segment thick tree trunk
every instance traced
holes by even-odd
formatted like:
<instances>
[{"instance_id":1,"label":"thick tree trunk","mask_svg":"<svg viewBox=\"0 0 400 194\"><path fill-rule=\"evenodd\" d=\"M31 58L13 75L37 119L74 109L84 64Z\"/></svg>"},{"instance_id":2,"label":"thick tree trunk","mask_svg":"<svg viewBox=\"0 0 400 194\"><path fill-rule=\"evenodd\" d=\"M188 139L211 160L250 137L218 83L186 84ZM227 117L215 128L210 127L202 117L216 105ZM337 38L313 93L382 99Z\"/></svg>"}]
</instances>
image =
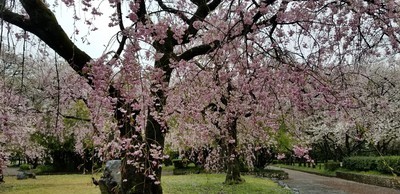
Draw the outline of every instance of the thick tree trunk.
<instances>
[{"instance_id":1,"label":"thick tree trunk","mask_svg":"<svg viewBox=\"0 0 400 194\"><path fill-rule=\"evenodd\" d=\"M154 180L152 180L145 175L144 172L140 173L133 173L137 170L134 166L126 164L127 160L128 159L124 159L122 162L121 171L122 179L121 192L119 193L128 194L162 194L162 188L160 184L155 184Z\"/></svg>"},{"instance_id":2,"label":"thick tree trunk","mask_svg":"<svg viewBox=\"0 0 400 194\"><path fill-rule=\"evenodd\" d=\"M156 183L161 181L161 168L154 167L151 161L155 160L151 154L150 149L152 144L159 146L164 147L164 133L160 124L150 115L148 115L146 128L145 131L145 142L147 146L143 152L146 155L141 158L140 163L144 164L144 169L155 169L156 181L148 177L142 170L138 170L135 166L128 164L128 160L132 159L129 155L124 157L121 168L122 183L121 184L121 193L126 194L163 194L161 185Z\"/></svg>"},{"instance_id":3,"label":"thick tree trunk","mask_svg":"<svg viewBox=\"0 0 400 194\"><path fill-rule=\"evenodd\" d=\"M238 157L235 157L231 159L227 162L227 172L225 180L225 182L223 183L231 185L232 184L239 184L245 181L243 180L245 179L241 178L240 171L240 161Z\"/></svg>"},{"instance_id":4,"label":"thick tree trunk","mask_svg":"<svg viewBox=\"0 0 400 194\"><path fill-rule=\"evenodd\" d=\"M233 119L229 121L228 126L228 137L227 156L227 160L226 164L227 172L225 182L225 184L239 184L245 181L242 177L241 179L240 170L240 162L239 155L236 149L237 149L237 118L231 118Z\"/></svg>"}]
</instances>

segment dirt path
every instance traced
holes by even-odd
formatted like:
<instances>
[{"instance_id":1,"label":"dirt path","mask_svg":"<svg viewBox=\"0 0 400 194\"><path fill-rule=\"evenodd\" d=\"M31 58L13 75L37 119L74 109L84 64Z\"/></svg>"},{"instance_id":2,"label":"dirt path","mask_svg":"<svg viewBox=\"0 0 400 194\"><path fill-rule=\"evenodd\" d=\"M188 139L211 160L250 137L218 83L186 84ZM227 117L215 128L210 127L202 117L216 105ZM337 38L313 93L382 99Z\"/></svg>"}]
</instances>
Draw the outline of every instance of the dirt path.
<instances>
[{"instance_id":1,"label":"dirt path","mask_svg":"<svg viewBox=\"0 0 400 194\"><path fill-rule=\"evenodd\" d=\"M19 168L12 167L10 168L4 168L3 171L3 175L6 176L16 176L18 172L18 170Z\"/></svg>"},{"instance_id":2,"label":"dirt path","mask_svg":"<svg viewBox=\"0 0 400 194\"><path fill-rule=\"evenodd\" d=\"M327 177L286 169L282 169L289 174L289 179L284 181L288 186L301 194L400 194L400 190L391 189L389 188L370 185L360 183L337 178L331 177Z\"/></svg>"}]
</instances>

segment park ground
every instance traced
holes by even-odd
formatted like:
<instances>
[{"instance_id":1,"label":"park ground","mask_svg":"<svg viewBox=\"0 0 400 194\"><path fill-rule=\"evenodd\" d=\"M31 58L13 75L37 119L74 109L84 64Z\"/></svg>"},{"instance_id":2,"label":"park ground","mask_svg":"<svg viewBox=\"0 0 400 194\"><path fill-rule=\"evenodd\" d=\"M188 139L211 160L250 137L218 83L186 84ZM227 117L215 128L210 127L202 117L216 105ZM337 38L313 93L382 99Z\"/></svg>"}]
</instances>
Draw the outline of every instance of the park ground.
<instances>
[{"instance_id":1,"label":"park ground","mask_svg":"<svg viewBox=\"0 0 400 194\"><path fill-rule=\"evenodd\" d=\"M222 184L226 174L202 174L180 175L174 175L167 173L162 176L162 182L164 193L169 194L190 194L194 193L203 194L229 194L233 193L238 194L256 193L263 194L267 193L274 194L287 194L291 193L290 190L282 188L276 183L268 179L251 176L244 176L246 183L237 185L226 185ZM0 184L0 194L24 194L28 193L33 194L68 194L72 193L77 194L96 194L100 193L99 188L93 185L91 181L92 175L69 174L67 175L53 175L39 176L35 179L17 180L15 176L5 176L5 184ZM97 178L101 175L97 174L93 176Z\"/></svg>"},{"instance_id":2,"label":"park ground","mask_svg":"<svg viewBox=\"0 0 400 194\"><path fill-rule=\"evenodd\" d=\"M224 174L203 174L181 175L172 175L172 173L165 172L162 182L165 194L186 193L229 194L252 193L272 193L281 194L285 193L312 194L318 194L322 193L329 194L400 194L400 190L371 185L364 184L332 177L321 176L287 169L282 169L289 173L289 179L279 183L289 186L290 190L279 187L278 184L268 179L249 176L244 176L247 183L231 186L222 184L224 178ZM91 181L92 175L81 175L77 174L37 176L37 179L19 180L14 176L17 172L17 168L9 168L5 173L5 179L6 183L0 185L0 193L9 194L35 193L46 194L51 194L55 193L62 194L66 193L83 194L95 194L99 193L99 188L93 185ZM101 175L97 174L93 177L97 178Z\"/></svg>"}]
</instances>

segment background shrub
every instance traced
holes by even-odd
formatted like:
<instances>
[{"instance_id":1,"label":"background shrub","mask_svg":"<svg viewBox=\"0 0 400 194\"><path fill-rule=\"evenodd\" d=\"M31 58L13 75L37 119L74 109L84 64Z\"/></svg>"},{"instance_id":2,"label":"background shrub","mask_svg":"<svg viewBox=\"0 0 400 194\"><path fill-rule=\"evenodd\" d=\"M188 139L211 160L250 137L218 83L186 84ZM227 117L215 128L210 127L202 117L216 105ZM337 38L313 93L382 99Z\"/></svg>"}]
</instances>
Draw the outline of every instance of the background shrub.
<instances>
[{"instance_id":1,"label":"background shrub","mask_svg":"<svg viewBox=\"0 0 400 194\"><path fill-rule=\"evenodd\" d=\"M325 163L324 166L326 170L330 171L334 171L338 169L339 167L340 169L340 162L337 162L329 161Z\"/></svg>"},{"instance_id":2,"label":"background shrub","mask_svg":"<svg viewBox=\"0 0 400 194\"><path fill-rule=\"evenodd\" d=\"M350 170L359 171L378 171L382 173L388 174L395 173L400 176L400 156L386 156L370 157L358 156L356 157L350 157L344 158L343 163L343 167Z\"/></svg>"},{"instance_id":3,"label":"background shrub","mask_svg":"<svg viewBox=\"0 0 400 194\"><path fill-rule=\"evenodd\" d=\"M377 163L377 170L383 173L385 173L389 174L394 173L398 175L400 175L400 156L387 156L379 159Z\"/></svg>"},{"instance_id":4,"label":"background shrub","mask_svg":"<svg viewBox=\"0 0 400 194\"><path fill-rule=\"evenodd\" d=\"M21 164L19 167L20 170L26 171L31 169L31 166L28 164Z\"/></svg>"},{"instance_id":5,"label":"background shrub","mask_svg":"<svg viewBox=\"0 0 400 194\"><path fill-rule=\"evenodd\" d=\"M361 171L377 170L377 157L358 156L354 157L350 157L344 158L343 163L343 167L350 170Z\"/></svg>"},{"instance_id":6,"label":"background shrub","mask_svg":"<svg viewBox=\"0 0 400 194\"><path fill-rule=\"evenodd\" d=\"M34 171L37 175L48 174L53 173L55 172L55 168L51 165L38 165Z\"/></svg>"},{"instance_id":7,"label":"background shrub","mask_svg":"<svg viewBox=\"0 0 400 194\"><path fill-rule=\"evenodd\" d=\"M173 164L173 162L171 162L175 159L178 159L179 157L179 152L177 151L168 151L166 154L169 156L166 160L165 158L163 162L165 166L169 166Z\"/></svg>"},{"instance_id":8,"label":"background shrub","mask_svg":"<svg viewBox=\"0 0 400 194\"><path fill-rule=\"evenodd\" d=\"M173 159L172 162L173 162L174 168L178 169L182 169L187 167L189 163L190 162L186 159Z\"/></svg>"}]
</instances>

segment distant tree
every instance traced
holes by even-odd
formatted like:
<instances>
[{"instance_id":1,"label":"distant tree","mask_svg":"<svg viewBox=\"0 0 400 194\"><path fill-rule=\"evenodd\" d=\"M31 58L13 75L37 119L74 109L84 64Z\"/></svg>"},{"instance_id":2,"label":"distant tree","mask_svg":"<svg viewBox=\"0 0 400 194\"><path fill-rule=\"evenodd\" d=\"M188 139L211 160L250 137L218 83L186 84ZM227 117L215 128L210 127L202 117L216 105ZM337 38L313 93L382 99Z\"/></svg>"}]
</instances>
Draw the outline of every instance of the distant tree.
<instances>
[{"instance_id":1,"label":"distant tree","mask_svg":"<svg viewBox=\"0 0 400 194\"><path fill-rule=\"evenodd\" d=\"M342 157L361 154L380 154L397 153L389 149L388 145L395 145L399 140L399 123L397 114L399 110L398 108L399 96L398 63L391 66L380 64L364 64L352 71L340 72L333 72L331 88L336 87L338 92L335 100L342 99L335 107L330 110L319 110L304 118L305 122L304 131L310 142L322 152L333 157L328 159L342 160Z\"/></svg>"},{"instance_id":2,"label":"distant tree","mask_svg":"<svg viewBox=\"0 0 400 194\"><path fill-rule=\"evenodd\" d=\"M32 56L26 56L22 61L22 56L17 55L11 51L4 49L1 55L5 56L1 62L2 75L0 79L2 96L1 105L2 132L0 138L4 146L4 150L12 158L25 161L36 167L41 160L46 158L47 163L51 161L62 166L64 171L66 170L54 155L48 154L51 150L59 149L61 144L69 142L71 148L69 151L74 155L79 156L78 152L85 148L75 149L75 143L79 145L85 136L88 137L87 131L92 132L88 112L84 118L82 114L69 114L68 109L73 109L74 102L86 95L84 87L81 87L80 94L73 93L73 87L67 83L71 82L75 83L79 82L79 77L70 74L69 66L58 64L51 64L51 62L38 56L34 60ZM76 163L69 162L75 170L82 160L80 156L75 158ZM54 141L59 142L59 146L54 146ZM75 120L68 123L64 120Z\"/></svg>"}]
</instances>

